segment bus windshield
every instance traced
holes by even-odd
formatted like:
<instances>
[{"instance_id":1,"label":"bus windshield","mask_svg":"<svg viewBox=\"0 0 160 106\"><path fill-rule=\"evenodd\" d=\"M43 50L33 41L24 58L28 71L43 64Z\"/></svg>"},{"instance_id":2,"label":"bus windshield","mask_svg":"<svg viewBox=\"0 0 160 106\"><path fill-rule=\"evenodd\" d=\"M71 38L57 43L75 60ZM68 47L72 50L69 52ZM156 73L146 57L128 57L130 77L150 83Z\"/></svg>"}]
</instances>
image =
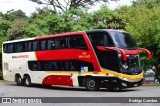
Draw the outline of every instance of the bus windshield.
<instances>
[{"instance_id":1,"label":"bus windshield","mask_svg":"<svg viewBox=\"0 0 160 106\"><path fill-rule=\"evenodd\" d=\"M130 35L129 33L116 31L111 31L110 33L113 40L115 46L123 49L136 49L136 44L134 40Z\"/></svg>"},{"instance_id":2,"label":"bus windshield","mask_svg":"<svg viewBox=\"0 0 160 106\"><path fill-rule=\"evenodd\" d=\"M124 61L122 60L120 63L121 67L121 71L122 73L133 74L140 74L138 73L142 72L142 70L140 66L139 57L137 56L129 56L131 57L126 59L128 60Z\"/></svg>"}]
</instances>

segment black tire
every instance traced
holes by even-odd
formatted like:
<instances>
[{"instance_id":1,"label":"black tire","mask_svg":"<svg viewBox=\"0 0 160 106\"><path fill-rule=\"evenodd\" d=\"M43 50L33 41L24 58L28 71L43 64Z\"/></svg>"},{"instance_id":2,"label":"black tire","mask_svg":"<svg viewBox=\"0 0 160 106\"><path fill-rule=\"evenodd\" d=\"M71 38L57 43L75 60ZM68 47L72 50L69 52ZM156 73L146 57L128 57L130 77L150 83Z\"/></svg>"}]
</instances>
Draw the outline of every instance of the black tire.
<instances>
[{"instance_id":1,"label":"black tire","mask_svg":"<svg viewBox=\"0 0 160 106\"><path fill-rule=\"evenodd\" d=\"M51 85L46 84L42 86L46 87L44 88L51 88Z\"/></svg>"},{"instance_id":2,"label":"black tire","mask_svg":"<svg viewBox=\"0 0 160 106\"><path fill-rule=\"evenodd\" d=\"M18 86L22 86L24 83L22 78L18 75L17 77L16 75L16 82Z\"/></svg>"},{"instance_id":3,"label":"black tire","mask_svg":"<svg viewBox=\"0 0 160 106\"><path fill-rule=\"evenodd\" d=\"M25 76L24 83L26 87L30 87L32 85L31 80L32 79L28 76Z\"/></svg>"},{"instance_id":4,"label":"black tire","mask_svg":"<svg viewBox=\"0 0 160 106\"><path fill-rule=\"evenodd\" d=\"M90 91L95 91L99 89L97 83L95 79L91 77L87 77L89 78L86 78L86 88Z\"/></svg>"},{"instance_id":5,"label":"black tire","mask_svg":"<svg viewBox=\"0 0 160 106\"><path fill-rule=\"evenodd\" d=\"M109 92L110 91L115 91L115 89L113 88L107 88Z\"/></svg>"}]
</instances>

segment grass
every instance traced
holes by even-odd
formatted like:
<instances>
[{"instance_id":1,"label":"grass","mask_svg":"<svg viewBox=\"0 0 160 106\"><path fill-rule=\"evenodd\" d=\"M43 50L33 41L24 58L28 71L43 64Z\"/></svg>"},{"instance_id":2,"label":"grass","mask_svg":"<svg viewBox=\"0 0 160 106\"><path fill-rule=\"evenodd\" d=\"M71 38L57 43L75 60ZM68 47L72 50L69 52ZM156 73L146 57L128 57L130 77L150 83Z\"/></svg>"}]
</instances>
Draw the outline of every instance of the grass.
<instances>
[{"instance_id":1,"label":"grass","mask_svg":"<svg viewBox=\"0 0 160 106\"><path fill-rule=\"evenodd\" d=\"M4 80L0 80L0 84L2 82L7 82Z\"/></svg>"}]
</instances>

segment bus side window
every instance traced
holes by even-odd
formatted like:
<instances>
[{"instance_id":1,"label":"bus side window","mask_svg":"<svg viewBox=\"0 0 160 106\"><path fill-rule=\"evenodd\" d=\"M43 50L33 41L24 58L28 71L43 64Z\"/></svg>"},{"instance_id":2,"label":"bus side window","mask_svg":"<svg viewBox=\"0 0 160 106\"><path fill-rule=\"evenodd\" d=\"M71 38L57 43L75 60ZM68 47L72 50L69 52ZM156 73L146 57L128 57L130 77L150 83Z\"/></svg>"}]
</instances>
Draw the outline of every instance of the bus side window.
<instances>
[{"instance_id":1,"label":"bus side window","mask_svg":"<svg viewBox=\"0 0 160 106\"><path fill-rule=\"evenodd\" d=\"M99 33L94 33L88 34L89 38L92 43L94 47L99 46L113 46L113 43L111 38L108 33L104 33L98 32Z\"/></svg>"},{"instance_id":2,"label":"bus side window","mask_svg":"<svg viewBox=\"0 0 160 106\"><path fill-rule=\"evenodd\" d=\"M75 35L70 37L69 38L69 46L70 48L74 48L87 49L87 46L85 41L82 35Z\"/></svg>"},{"instance_id":3,"label":"bus side window","mask_svg":"<svg viewBox=\"0 0 160 106\"><path fill-rule=\"evenodd\" d=\"M41 41L37 41L37 50L42 50L42 46Z\"/></svg>"},{"instance_id":4,"label":"bus side window","mask_svg":"<svg viewBox=\"0 0 160 106\"><path fill-rule=\"evenodd\" d=\"M47 71L51 71L52 70L51 61L44 61L43 66L44 64L44 70Z\"/></svg>"},{"instance_id":5,"label":"bus side window","mask_svg":"<svg viewBox=\"0 0 160 106\"><path fill-rule=\"evenodd\" d=\"M37 51L38 49L38 41L33 41L33 51Z\"/></svg>"},{"instance_id":6,"label":"bus side window","mask_svg":"<svg viewBox=\"0 0 160 106\"><path fill-rule=\"evenodd\" d=\"M28 45L29 47L28 42L25 42L24 44L25 48L25 52L28 52Z\"/></svg>"},{"instance_id":7,"label":"bus side window","mask_svg":"<svg viewBox=\"0 0 160 106\"><path fill-rule=\"evenodd\" d=\"M16 44L15 45L15 52L25 52L25 43L21 42Z\"/></svg>"},{"instance_id":8,"label":"bus side window","mask_svg":"<svg viewBox=\"0 0 160 106\"><path fill-rule=\"evenodd\" d=\"M74 60L70 60L68 66L69 64L69 70L74 71L78 71L77 65L77 61Z\"/></svg>"},{"instance_id":9,"label":"bus side window","mask_svg":"<svg viewBox=\"0 0 160 106\"><path fill-rule=\"evenodd\" d=\"M33 62L32 66L32 70L35 71L39 70L38 69L38 63L37 62Z\"/></svg>"},{"instance_id":10,"label":"bus side window","mask_svg":"<svg viewBox=\"0 0 160 106\"><path fill-rule=\"evenodd\" d=\"M58 70L57 61L52 61L51 64L52 70Z\"/></svg>"},{"instance_id":11,"label":"bus side window","mask_svg":"<svg viewBox=\"0 0 160 106\"><path fill-rule=\"evenodd\" d=\"M35 70L36 65L33 65L36 63L33 61L28 61L28 66L29 70L33 70L33 67Z\"/></svg>"},{"instance_id":12,"label":"bus side window","mask_svg":"<svg viewBox=\"0 0 160 106\"><path fill-rule=\"evenodd\" d=\"M8 51L9 53L13 53L14 51L14 45L13 44L9 44L8 47Z\"/></svg>"},{"instance_id":13,"label":"bus side window","mask_svg":"<svg viewBox=\"0 0 160 106\"><path fill-rule=\"evenodd\" d=\"M33 71L42 71L43 70L42 65L43 63L39 61L28 61L28 68Z\"/></svg>"},{"instance_id":14,"label":"bus side window","mask_svg":"<svg viewBox=\"0 0 160 106\"><path fill-rule=\"evenodd\" d=\"M48 42L47 48L48 47L47 49L50 50L55 49L56 46L55 39L49 39Z\"/></svg>"},{"instance_id":15,"label":"bus side window","mask_svg":"<svg viewBox=\"0 0 160 106\"><path fill-rule=\"evenodd\" d=\"M46 50L47 48L47 40L42 40L41 43L41 50Z\"/></svg>"},{"instance_id":16,"label":"bus side window","mask_svg":"<svg viewBox=\"0 0 160 106\"><path fill-rule=\"evenodd\" d=\"M66 70L65 61L60 61L62 60L58 61L57 62L58 70L61 71L62 71Z\"/></svg>"},{"instance_id":17,"label":"bus side window","mask_svg":"<svg viewBox=\"0 0 160 106\"><path fill-rule=\"evenodd\" d=\"M56 48L58 49L62 49L67 47L66 38L67 37L62 37L64 38L56 38Z\"/></svg>"},{"instance_id":18,"label":"bus side window","mask_svg":"<svg viewBox=\"0 0 160 106\"><path fill-rule=\"evenodd\" d=\"M28 42L28 51L32 51L33 49L32 41Z\"/></svg>"},{"instance_id":19,"label":"bus side window","mask_svg":"<svg viewBox=\"0 0 160 106\"><path fill-rule=\"evenodd\" d=\"M3 51L4 53L8 53L8 46L9 45L5 44L3 46Z\"/></svg>"}]
</instances>

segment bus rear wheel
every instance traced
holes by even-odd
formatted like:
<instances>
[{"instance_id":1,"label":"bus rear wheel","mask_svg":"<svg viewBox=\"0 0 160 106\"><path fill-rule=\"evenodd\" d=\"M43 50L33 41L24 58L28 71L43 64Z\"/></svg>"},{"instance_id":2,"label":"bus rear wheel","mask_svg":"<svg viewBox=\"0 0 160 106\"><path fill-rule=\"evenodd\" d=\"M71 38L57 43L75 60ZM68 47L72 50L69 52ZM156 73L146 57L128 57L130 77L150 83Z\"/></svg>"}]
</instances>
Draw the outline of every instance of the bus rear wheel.
<instances>
[{"instance_id":1,"label":"bus rear wheel","mask_svg":"<svg viewBox=\"0 0 160 106\"><path fill-rule=\"evenodd\" d=\"M24 83L26 87L30 87L32 85L31 80L32 79L28 76L25 76Z\"/></svg>"},{"instance_id":2,"label":"bus rear wheel","mask_svg":"<svg viewBox=\"0 0 160 106\"><path fill-rule=\"evenodd\" d=\"M19 76L16 76L16 82L18 86L22 86L23 84L23 78L22 80L21 76L17 75Z\"/></svg>"},{"instance_id":3,"label":"bus rear wheel","mask_svg":"<svg viewBox=\"0 0 160 106\"><path fill-rule=\"evenodd\" d=\"M99 89L97 85L97 83L95 79L91 77L87 77L89 78L86 78L86 88L91 91L94 91Z\"/></svg>"}]
</instances>

